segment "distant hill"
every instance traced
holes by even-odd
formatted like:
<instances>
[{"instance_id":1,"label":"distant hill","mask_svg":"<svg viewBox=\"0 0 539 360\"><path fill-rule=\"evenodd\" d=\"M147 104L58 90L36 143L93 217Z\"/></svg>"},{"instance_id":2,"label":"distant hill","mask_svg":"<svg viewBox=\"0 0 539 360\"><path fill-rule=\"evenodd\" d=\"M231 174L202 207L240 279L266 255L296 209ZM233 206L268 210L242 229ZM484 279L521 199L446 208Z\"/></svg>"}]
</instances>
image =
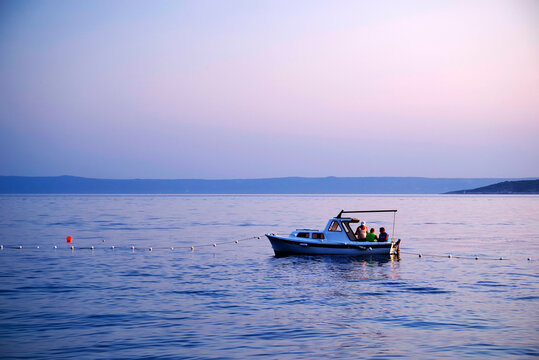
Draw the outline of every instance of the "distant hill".
<instances>
[{"instance_id":1,"label":"distant hill","mask_svg":"<svg viewBox=\"0 0 539 360\"><path fill-rule=\"evenodd\" d=\"M465 188L474 188L510 179L504 178L434 178L412 177L332 177L314 178L296 177L253 179L207 180L195 179L162 180L154 179L132 179L120 180L87 178L71 176L40 177L0 176L0 193L7 194L160 194L438 194Z\"/></svg>"},{"instance_id":2,"label":"distant hill","mask_svg":"<svg viewBox=\"0 0 539 360\"><path fill-rule=\"evenodd\" d=\"M448 192L448 194L539 194L539 179L534 180L506 181L498 183L469 190L463 190Z\"/></svg>"}]
</instances>

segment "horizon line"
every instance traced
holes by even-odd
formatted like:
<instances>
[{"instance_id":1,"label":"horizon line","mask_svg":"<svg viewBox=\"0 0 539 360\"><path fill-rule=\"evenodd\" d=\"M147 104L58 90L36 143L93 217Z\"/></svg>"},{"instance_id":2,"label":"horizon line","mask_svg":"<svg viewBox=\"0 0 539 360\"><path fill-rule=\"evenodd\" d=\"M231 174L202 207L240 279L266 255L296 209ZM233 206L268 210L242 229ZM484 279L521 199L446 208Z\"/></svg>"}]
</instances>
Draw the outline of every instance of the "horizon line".
<instances>
[{"instance_id":1,"label":"horizon line","mask_svg":"<svg viewBox=\"0 0 539 360\"><path fill-rule=\"evenodd\" d=\"M184 180L220 181L260 180L289 179L328 179L332 178L339 179L378 179L382 178L405 179L449 179L453 180L462 179L501 179L522 180L539 179L539 176L511 177L495 177L491 176L473 177L442 177L420 176L336 176L332 175L322 176L291 176L269 177L237 178L144 178L140 177L130 178L116 178L92 177L62 174L64 175L0 175L1 177L37 178L58 178L65 177L98 180L126 180L130 181L135 180L161 180L165 181Z\"/></svg>"}]
</instances>

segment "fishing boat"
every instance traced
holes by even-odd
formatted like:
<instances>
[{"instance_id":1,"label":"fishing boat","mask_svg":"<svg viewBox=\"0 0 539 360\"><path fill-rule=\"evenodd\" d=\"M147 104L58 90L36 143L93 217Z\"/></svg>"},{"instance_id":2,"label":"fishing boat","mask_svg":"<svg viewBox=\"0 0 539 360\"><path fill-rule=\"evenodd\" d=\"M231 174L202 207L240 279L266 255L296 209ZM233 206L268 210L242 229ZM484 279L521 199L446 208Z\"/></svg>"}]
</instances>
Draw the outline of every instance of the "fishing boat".
<instances>
[{"instance_id":1,"label":"fishing boat","mask_svg":"<svg viewBox=\"0 0 539 360\"><path fill-rule=\"evenodd\" d=\"M344 255L353 256L376 255L394 255L399 253L401 239L394 241L395 218L397 210L379 210L349 211L341 210L337 216L329 220L324 230L304 229L297 229L287 236L283 236L274 234L265 234L271 244L276 256L282 256L298 254L311 255ZM378 241L372 242L357 238L350 224L359 223L359 219L342 215L347 214L364 214L366 213L393 213L393 233L390 240L388 235L387 241Z\"/></svg>"}]
</instances>

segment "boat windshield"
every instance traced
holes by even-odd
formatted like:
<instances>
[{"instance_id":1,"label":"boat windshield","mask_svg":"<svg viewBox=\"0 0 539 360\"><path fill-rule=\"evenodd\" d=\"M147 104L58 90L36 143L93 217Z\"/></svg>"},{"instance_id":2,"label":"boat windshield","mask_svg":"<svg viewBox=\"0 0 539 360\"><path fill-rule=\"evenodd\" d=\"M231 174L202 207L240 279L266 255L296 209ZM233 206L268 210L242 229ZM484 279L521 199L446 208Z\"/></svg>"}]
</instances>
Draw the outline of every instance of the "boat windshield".
<instances>
[{"instance_id":1,"label":"boat windshield","mask_svg":"<svg viewBox=\"0 0 539 360\"><path fill-rule=\"evenodd\" d=\"M338 221L333 220L330 225L328 229L328 231L339 232L343 231L342 230L338 222Z\"/></svg>"},{"instance_id":2,"label":"boat windshield","mask_svg":"<svg viewBox=\"0 0 539 360\"><path fill-rule=\"evenodd\" d=\"M357 240L354 234L354 232L349 225L351 221L344 221L343 219L342 223L346 233L348 237L351 241L355 241Z\"/></svg>"}]
</instances>

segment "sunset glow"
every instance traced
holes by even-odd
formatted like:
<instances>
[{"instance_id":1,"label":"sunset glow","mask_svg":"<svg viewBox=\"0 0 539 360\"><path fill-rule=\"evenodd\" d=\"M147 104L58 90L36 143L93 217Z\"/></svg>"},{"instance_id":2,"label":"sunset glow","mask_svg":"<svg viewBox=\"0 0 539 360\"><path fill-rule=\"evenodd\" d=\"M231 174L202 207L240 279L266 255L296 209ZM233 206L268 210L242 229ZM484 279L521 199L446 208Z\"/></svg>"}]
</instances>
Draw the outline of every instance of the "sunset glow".
<instances>
[{"instance_id":1,"label":"sunset glow","mask_svg":"<svg viewBox=\"0 0 539 360\"><path fill-rule=\"evenodd\" d=\"M0 162L3 175L71 175L113 178L236 178L298 176L524 177L537 175L539 160L539 4L535 1L297 1L245 1L105 2L93 1L3 2L0 18L0 95Z\"/></svg>"}]
</instances>

